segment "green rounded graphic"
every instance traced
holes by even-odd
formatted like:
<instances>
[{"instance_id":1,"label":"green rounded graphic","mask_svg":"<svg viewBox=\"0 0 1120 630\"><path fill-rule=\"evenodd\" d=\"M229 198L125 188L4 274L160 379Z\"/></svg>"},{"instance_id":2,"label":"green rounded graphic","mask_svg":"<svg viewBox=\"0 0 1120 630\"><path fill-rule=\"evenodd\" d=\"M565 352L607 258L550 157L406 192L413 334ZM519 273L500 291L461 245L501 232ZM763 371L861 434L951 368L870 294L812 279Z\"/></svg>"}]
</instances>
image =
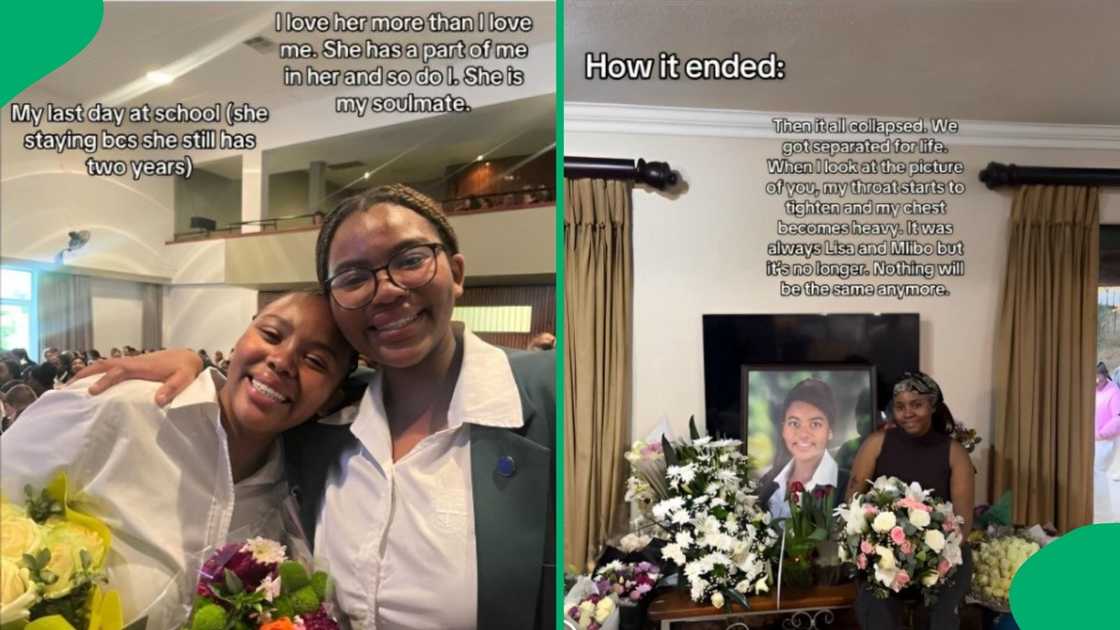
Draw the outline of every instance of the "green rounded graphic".
<instances>
[{"instance_id":1,"label":"green rounded graphic","mask_svg":"<svg viewBox=\"0 0 1120 630\"><path fill-rule=\"evenodd\" d=\"M1021 630L1037 630L1057 628L1096 628L1117 627L1118 621L1115 601L1117 568L1120 564L1120 523L1091 525L1079 528L1049 544L1031 557L1016 574L1011 586L1010 597L1012 613Z\"/></svg>"},{"instance_id":2,"label":"green rounded graphic","mask_svg":"<svg viewBox=\"0 0 1120 630\"><path fill-rule=\"evenodd\" d=\"M0 48L4 59L9 60L0 76L0 105L4 104L40 79L61 66L85 48L97 32L102 20L103 0L69 0L62 2L5 2L0 5Z\"/></svg>"}]
</instances>

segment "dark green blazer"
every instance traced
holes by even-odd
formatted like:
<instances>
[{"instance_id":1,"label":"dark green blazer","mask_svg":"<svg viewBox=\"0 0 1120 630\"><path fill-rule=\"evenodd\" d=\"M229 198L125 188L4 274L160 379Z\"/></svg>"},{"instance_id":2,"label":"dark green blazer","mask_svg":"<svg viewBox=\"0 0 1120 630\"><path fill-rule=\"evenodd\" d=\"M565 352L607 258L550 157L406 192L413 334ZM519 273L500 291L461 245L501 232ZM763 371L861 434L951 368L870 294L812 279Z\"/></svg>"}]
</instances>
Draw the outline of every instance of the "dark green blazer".
<instances>
[{"instance_id":1,"label":"dark green blazer","mask_svg":"<svg viewBox=\"0 0 1120 630\"><path fill-rule=\"evenodd\" d=\"M473 495L477 557L478 601L478 628L524 630L533 628L552 629L555 625L555 352L507 351L521 400L525 425L515 430L474 425L470 427ZM331 425L309 422L284 434L286 472L292 493L300 502L300 519L309 541L314 544L315 530L327 481L332 471L339 469L341 453L358 443L348 425ZM499 460L510 457L515 465L511 475L508 466L499 474Z\"/></svg>"}]
</instances>

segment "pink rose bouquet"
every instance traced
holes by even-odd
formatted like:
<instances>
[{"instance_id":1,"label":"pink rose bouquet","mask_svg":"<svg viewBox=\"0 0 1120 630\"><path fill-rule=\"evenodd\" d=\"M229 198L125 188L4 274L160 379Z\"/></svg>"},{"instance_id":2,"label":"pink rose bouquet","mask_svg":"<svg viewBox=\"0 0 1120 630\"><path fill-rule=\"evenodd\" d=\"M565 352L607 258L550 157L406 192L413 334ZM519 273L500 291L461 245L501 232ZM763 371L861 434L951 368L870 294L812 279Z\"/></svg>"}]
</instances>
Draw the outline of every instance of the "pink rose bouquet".
<instances>
[{"instance_id":1,"label":"pink rose bouquet","mask_svg":"<svg viewBox=\"0 0 1120 630\"><path fill-rule=\"evenodd\" d=\"M884 598L909 588L919 590L927 605L934 603L941 588L951 581L956 570L963 562L961 547L963 518L954 514L952 503L934 499L916 483L908 485L896 478L883 476L877 479L866 493L854 495L850 504L843 504L835 510L843 526L839 540L840 561L850 564L854 575L866 581L877 597Z\"/></svg>"}]
</instances>

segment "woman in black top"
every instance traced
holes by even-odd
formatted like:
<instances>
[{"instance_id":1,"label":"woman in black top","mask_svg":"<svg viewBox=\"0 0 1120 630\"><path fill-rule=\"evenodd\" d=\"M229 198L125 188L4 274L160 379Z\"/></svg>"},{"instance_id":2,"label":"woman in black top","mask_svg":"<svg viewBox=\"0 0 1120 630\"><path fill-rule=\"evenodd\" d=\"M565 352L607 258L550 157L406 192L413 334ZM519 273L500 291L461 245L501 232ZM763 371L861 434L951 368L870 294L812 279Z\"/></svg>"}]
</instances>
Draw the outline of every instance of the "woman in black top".
<instances>
[{"instance_id":1,"label":"woman in black top","mask_svg":"<svg viewBox=\"0 0 1120 630\"><path fill-rule=\"evenodd\" d=\"M950 436L954 422L937 383L921 372L905 375L893 388L892 412L895 427L873 433L864 442L854 460L847 492L848 500L856 492L866 491L868 482L884 475L896 477L908 483L916 481L935 497L952 502L956 514L964 519L962 533L966 538L971 527L974 503L974 470L966 450ZM964 564L958 568L951 584L941 590L937 602L928 610L928 627L935 630L953 630L959 628L959 607L971 580L971 561L967 546L962 548ZM901 627L901 602L892 598L879 600L862 584L856 602L857 617L863 630L893 630Z\"/></svg>"}]
</instances>

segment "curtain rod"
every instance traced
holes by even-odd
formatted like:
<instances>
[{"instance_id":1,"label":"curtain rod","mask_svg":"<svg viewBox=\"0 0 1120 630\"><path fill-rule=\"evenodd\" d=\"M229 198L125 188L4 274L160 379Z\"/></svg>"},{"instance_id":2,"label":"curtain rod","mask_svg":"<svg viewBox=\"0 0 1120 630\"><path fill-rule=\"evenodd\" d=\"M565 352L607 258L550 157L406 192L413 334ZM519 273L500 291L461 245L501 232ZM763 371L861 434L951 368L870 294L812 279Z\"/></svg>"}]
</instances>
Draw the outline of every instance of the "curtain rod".
<instances>
[{"instance_id":1,"label":"curtain rod","mask_svg":"<svg viewBox=\"0 0 1120 630\"><path fill-rule=\"evenodd\" d=\"M1007 165L991 161L987 167L980 171L979 178L990 189L995 189L1003 186L1032 185L1120 186L1120 169L1096 168L1077 168L1020 166L1013 164Z\"/></svg>"},{"instance_id":2,"label":"curtain rod","mask_svg":"<svg viewBox=\"0 0 1120 630\"><path fill-rule=\"evenodd\" d=\"M564 175L568 178L595 178L629 180L648 185L659 190L664 190L677 184L679 177L666 162L647 162L643 159L628 159L564 156Z\"/></svg>"}]
</instances>

